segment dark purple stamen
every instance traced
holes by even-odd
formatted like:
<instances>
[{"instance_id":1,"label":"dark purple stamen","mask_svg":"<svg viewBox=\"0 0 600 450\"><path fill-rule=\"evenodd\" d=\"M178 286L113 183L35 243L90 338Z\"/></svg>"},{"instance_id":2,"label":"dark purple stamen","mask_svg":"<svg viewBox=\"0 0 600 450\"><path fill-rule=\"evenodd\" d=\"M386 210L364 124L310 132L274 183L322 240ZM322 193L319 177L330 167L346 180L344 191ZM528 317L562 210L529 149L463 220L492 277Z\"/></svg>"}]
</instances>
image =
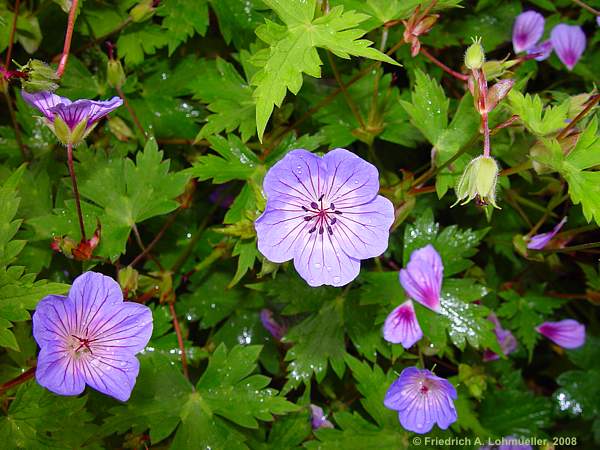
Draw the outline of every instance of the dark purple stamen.
<instances>
[{"instance_id":1,"label":"dark purple stamen","mask_svg":"<svg viewBox=\"0 0 600 450\"><path fill-rule=\"evenodd\" d=\"M323 234L324 230L323 226L320 226L319 230L319 234Z\"/></svg>"},{"instance_id":2,"label":"dark purple stamen","mask_svg":"<svg viewBox=\"0 0 600 450\"><path fill-rule=\"evenodd\" d=\"M333 230L332 230L331 226L328 225L327 228L329 234L331 235L333 234Z\"/></svg>"},{"instance_id":3,"label":"dark purple stamen","mask_svg":"<svg viewBox=\"0 0 600 450\"><path fill-rule=\"evenodd\" d=\"M318 208L318 204L315 202L311 202L311 205L310 205L312 209L316 209Z\"/></svg>"},{"instance_id":4,"label":"dark purple stamen","mask_svg":"<svg viewBox=\"0 0 600 450\"><path fill-rule=\"evenodd\" d=\"M310 221L312 218L312 216L305 216L304 219L306 221Z\"/></svg>"},{"instance_id":5,"label":"dark purple stamen","mask_svg":"<svg viewBox=\"0 0 600 450\"><path fill-rule=\"evenodd\" d=\"M326 228L330 235L334 234L332 226L338 221L335 217L331 217L332 214L341 215L341 211L335 209L335 205L331 202L327 208L323 203L324 194L321 194L318 199L319 204L314 201L310 203L310 209L304 206L301 206L302 210L306 212L312 213L312 215L307 215L302 218L309 223L312 219L316 219L316 222L313 228L309 229L309 233L313 233L318 227L319 231L319 234L323 234Z\"/></svg>"},{"instance_id":6,"label":"dark purple stamen","mask_svg":"<svg viewBox=\"0 0 600 450\"><path fill-rule=\"evenodd\" d=\"M333 217L330 222L331 224L332 225L336 223L337 219L338 218Z\"/></svg>"},{"instance_id":7,"label":"dark purple stamen","mask_svg":"<svg viewBox=\"0 0 600 450\"><path fill-rule=\"evenodd\" d=\"M307 209L309 208L307 208L304 206L302 206L302 209L306 212L310 211Z\"/></svg>"},{"instance_id":8,"label":"dark purple stamen","mask_svg":"<svg viewBox=\"0 0 600 450\"><path fill-rule=\"evenodd\" d=\"M309 230L309 233L311 233L315 232L316 228L316 226L315 226Z\"/></svg>"},{"instance_id":9,"label":"dark purple stamen","mask_svg":"<svg viewBox=\"0 0 600 450\"><path fill-rule=\"evenodd\" d=\"M335 206L332 202L330 205L330 209L333 211L335 210Z\"/></svg>"}]
</instances>

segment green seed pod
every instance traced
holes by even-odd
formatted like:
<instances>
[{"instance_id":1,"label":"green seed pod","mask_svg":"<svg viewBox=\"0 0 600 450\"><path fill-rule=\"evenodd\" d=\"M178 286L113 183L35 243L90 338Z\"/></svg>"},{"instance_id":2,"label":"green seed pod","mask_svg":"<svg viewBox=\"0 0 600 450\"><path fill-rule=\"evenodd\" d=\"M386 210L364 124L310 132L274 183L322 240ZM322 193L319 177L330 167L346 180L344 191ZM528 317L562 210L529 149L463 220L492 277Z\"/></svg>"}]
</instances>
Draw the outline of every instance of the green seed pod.
<instances>
[{"instance_id":1,"label":"green seed pod","mask_svg":"<svg viewBox=\"0 0 600 450\"><path fill-rule=\"evenodd\" d=\"M496 193L496 187L499 169L495 160L488 156L481 156L472 160L467 166L460 179L455 189L457 197L457 201L451 206L454 206L460 202L462 206L475 198L483 204L490 204L496 208L501 209L497 206L495 197Z\"/></svg>"},{"instance_id":2,"label":"green seed pod","mask_svg":"<svg viewBox=\"0 0 600 450\"><path fill-rule=\"evenodd\" d=\"M481 38L473 38L473 42L468 48L465 54L465 63L466 67L472 70L478 69L482 68L485 61L485 55L484 50L481 44Z\"/></svg>"}]
</instances>

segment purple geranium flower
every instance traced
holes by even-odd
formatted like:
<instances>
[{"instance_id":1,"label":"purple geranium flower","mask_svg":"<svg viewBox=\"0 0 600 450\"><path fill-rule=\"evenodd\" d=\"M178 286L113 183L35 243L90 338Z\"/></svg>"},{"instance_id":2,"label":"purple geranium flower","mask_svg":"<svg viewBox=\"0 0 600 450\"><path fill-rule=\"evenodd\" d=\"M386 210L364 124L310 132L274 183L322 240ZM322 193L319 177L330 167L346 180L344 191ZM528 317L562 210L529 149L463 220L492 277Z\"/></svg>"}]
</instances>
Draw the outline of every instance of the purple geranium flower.
<instances>
[{"instance_id":1,"label":"purple geranium flower","mask_svg":"<svg viewBox=\"0 0 600 450\"><path fill-rule=\"evenodd\" d=\"M531 55L535 55L534 59L538 61L542 61L546 59L551 55L553 48L551 40L547 40L533 47L526 52Z\"/></svg>"},{"instance_id":2,"label":"purple geranium flower","mask_svg":"<svg viewBox=\"0 0 600 450\"><path fill-rule=\"evenodd\" d=\"M386 319L383 328L383 336L388 342L395 343L400 343L405 348L409 348L422 338L423 334L416 317L412 301L408 300L393 310Z\"/></svg>"},{"instance_id":3,"label":"purple geranium flower","mask_svg":"<svg viewBox=\"0 0 600 450\"><path fill-rule=\"evenodd\" d=\"M139 371L139 362L135 355L145 348L151 336L153 327L151 310L147 307L138 303L124 302L119 284L111 278L98 273L86 272L75 280L67 297L54 295L47 296L39 302L33 315L33 335L41 349L38 358L36 377L39 384L59 395L77 395L83 392L86 384L95 389L124 402L129 398Z\"/></svg>"},{"instance_id":4,"label":"purple geranium flower","mask_svg":"<svg viewBox=\"0 0 600 450\"><path fill-rule=\"evenodd\" d=\"M409 297L415 300L436 312L439 312L440 306L440 296L443 274L443 264L440 256L433 246L430 244L413 252L405 269L401 269L399 274L400 282Z\"/></svg>"},{"instance_id":5,"label":"purple geranium flower","mask_svg":"<svg viewBox=\"0 0 600 450\"><path fill-rule=\"evenodd\" d=\"M334 428L333 424L328 420L322 408L318 406L312 404L310 405L311 413L311 421L312 429L315 430L321 428Z\"/></svg>"},{"instance_id":6,"label":"purple geranium flower","mask_svg":"<svg viewBox=\"0 0 600 450\"><path fill-rule=\"evenodd\" d=\"M535 328L538 332L558 345L567 349L575 349L585 344L585 326L577 321L570 319L566 319L558 322L545 322Z\"/></svg>"},{"instance_id":7,"label":"purple geranium flower","mask_svg":"<svg viewBox=\"0 0 600 450\"><path fill-rule=\"evenodd\" d=\"M530 49L534 47L540 39L543 33L545 20L542 15L534 11L527 11L518 15L513 26L513 47L516 54Z\"/></svg>"},{"instance_id":8,"label":"purple geranium flower","mask_svg":"<svg viewBox=\"0 0 600 450\"><path fill-rule=\"evenodd\" d=\"M517 349L517 342L515 338L512 333L508 330L503 329L496 315L492 313L487 319L495 324L495 333L499 344L501 348L504 355L508 355ZM499 359L499 355L492 351L488 349L484 350L483 359L485 362Z\"/></svg>"},{"instance_id":9,"label":"purple geranium flower","mask_svg":"<svg viewBox=\"0 0 600 450\"><path fill-rule=\"evenodd\" d=\"M262 309L260 313L260 319L264 328L278 341L282 339L285 334L287 330L285 326L281 325L274 320L272 311L268 309Z\"/></svg>"},{"instance_id":10,"label":"purple geranium flower","mask_svg":"<svg viewBox=\"0 0 600 450\"><path fill-rule=\"evenodd\" d=\"M567 217L565 217L549 232L543 233L532 236L529 241L527 245L527 249L537 250L541 250L546 247L549 243L561 229L567 221Z\"/></svg>"},{"instance_id":11,"label":"purple geranium flower","mask_svg":"<svg viewBox=\"0 0 600 450\"><path fill-rule=\"evenodd\" d=\"M442 429L446 429L457 420L457 414L453 402L457 397L456 390L450 382L442 378L436 376L429 370L421 370L415 367L410 367L404 369L397 380L391 385L386 394L384 404L387 408L398 411L401 425L407 430L422 434L429 432L436 423Z\"/></svg>"},{"instance_id":12,"label":"purple geranium flower","mask_svg":"<svg viewBox=\"0 0 600 450\"><path fill-rule=\"evenodd\" d=\"M75 145L81 142L91 131L99 120L123 104L119 96L107 101L96 101L85 99L77 100L73 102L68 99L47 91L34 93L23 91L21 93L24 100L32 106L38 109L45 117L46 123L63 144Z\"/></svg>"},{"instance_id":13,"label":"purple geranium flower","mask_svg":"<svg viewBox=\"0 0 600 450\"><path fill-rule=\"evenodd\" d=\"M552 45L560 60L566 65L569 70L572 70L577 63L584 51L586 46L586 37L580 26L572 26L564 24L559 24L552 29L551 36Z\"/></svg>"},{"instance_id":14,"label":"purple geranium flower","mask_svg":"<svg viewBox=\"0 0 600 450\"><path fill-rule=\"evenodd\" d=\"M394 220L394 208L389 200L377 194L379 189L379 174L375 167L354 154L344 149L334 149L321 158L303 149L298 149L290 152L267 172L263 186L267 199L266 210L255 222L258 239L258 249L270 261L280 263L293 259L296 270L312 287L323 285L342 286L356 278L360 269L360 260L377 256L383 253L388 245L389 230Z\"/></svg>"}]
</instances>

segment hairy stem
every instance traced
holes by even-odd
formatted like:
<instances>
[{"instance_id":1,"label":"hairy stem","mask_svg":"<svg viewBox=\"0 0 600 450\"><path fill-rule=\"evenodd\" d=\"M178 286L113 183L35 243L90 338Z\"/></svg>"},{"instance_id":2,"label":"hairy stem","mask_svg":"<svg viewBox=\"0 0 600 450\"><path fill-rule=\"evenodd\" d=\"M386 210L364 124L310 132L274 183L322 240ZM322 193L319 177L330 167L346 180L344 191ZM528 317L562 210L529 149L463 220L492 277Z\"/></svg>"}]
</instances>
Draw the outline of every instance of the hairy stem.
<instances>
[{"instance_id":1,"label":"hairy stem","mask_svg":"<svg viewBox=\"0 0 600 450\"><path fill-rule=\"evenodd\" d=\"M591 109L600 101L600 94L595 94L588 102L586 106L561 132L557 137L558 140L560 140L567 136L569 132L582 118L586 116Z\"/></svg>"},{"instance_id":2,"label":"hairy stem","mask_svg":"<svg viewBox=\"0 0 600 450\"><path fill-rule=\"evenodd\" d=\"M8 44L5 62L5 69L9 67L11 60L14 41L19 13L20 7L20 0L16 0L15 3L13 20L11 25Z\"/></svg>"},{"instance_id":3,"label":"hairy stem","mask_svg":"<svg viewBox=\"0 0 600 450\"><path fill-rule=\"evenodd\" d=\"M134 260L130 264L131 267L135 266L142 259L148 255L153 248L160 240L164 234L167 230L174 222L181 210L182 209L177 209L168 219L150 243L143 250L140 254L136 256Z\"/></svg>"},{"instance_id":4,"label":"hairy stem","mask_svg":"<svg viewBox=\"0 0 600 450\"><path fill-rule=\"evenodd\" d=\"M72 144L68 144L67 148L68 164L69 171L72 183L73 194L75 198L78 217L82 239L83 242L87 242L83 217L81 208L80 199L80 195L78 189L77 180L74 168L73 155L73 148Z\"/></svg>"},{"instance_id":5,"label":"hairy stem","mask_svg":"<svg viewBox=\"0 0 600 450\"><path fill-rule=\"evenodd\" d=\"M56 74L60 79L62 77L66 68L69 56L74 27L77 13L78 5L79 0L72 0L72 2L68 18L67 28L64 43L62 55L58 66Z\"/></svg>"},{"instance_id":6,"label":"hairy stem","mask_svg":"<svg viewBox=\"0 0 600 450\"><path fill-rule=\"evenodd\" d=\"M1 385L0 386L0 394L4 393L4 392L17 386L27 381L34 377L36 367L32 367L18 376Z\"/></svg>"},{"instance_id":7,"label":"hairy stem","mask_svg":"<svg viewBox=\"0 0 600 450\"><path fill-rule=\"evenodd\" d=\"M176 313L173 300L169 304L169 308L172 318L173 324L176 334L179 348L181 352L181 359L184 376L189 379L189 375L187 359L182 333Z\"/></svg>"},{"instance_id":8,"label":"hairy stem","mask_svg":"<svg viewBox=\"0 0 600 450\"><path fill-rule=\"evenodd\" d=\"M164 269L158 259L154 257L143 243L142 239L136 224L134 223L132 227L132 228L136 241L141 249L142 249L142 253L144 253L158 266L159 270L164 271Z\"/></svg>"}]
</instances>

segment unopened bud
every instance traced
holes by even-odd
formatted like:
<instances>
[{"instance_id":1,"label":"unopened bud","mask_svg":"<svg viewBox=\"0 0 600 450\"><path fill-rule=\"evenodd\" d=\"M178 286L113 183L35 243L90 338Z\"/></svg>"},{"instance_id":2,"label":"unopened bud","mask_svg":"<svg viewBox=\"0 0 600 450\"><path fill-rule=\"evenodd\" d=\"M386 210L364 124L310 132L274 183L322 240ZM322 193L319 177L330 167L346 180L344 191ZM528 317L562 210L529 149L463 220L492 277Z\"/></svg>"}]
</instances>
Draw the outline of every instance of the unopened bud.
<instances>
[{"instance_id":1,"label":"unopened bud","mask_svg":"<svg viewBox=\"0 0 600 450\"><path fill-rule=\"evenodd\" d=\"M114 116L109 118L107 122L109 129L115 136L119 141L125 142L135 137L134 133L129 127L122 119L117 116Z\"/></svg>"},{"instance_id":2,"label":"unopened bud","mask_svg":"<svg viewBox=\"0 0 600 450\"><path fill-rule=\"evenodd\" d=\"M120 270L118 274L118 280L122 290L128 292L135 292L138 288L139 273L132 266L128 266L125 268Z\"/></svg>"},{"instance_id":3,"label":"unopened bud","mask_svg":"<svg viewBox=\"0 0 600 450\"><path fill-rule=\"evenodd\" d=\"M489 89L487 94L486 105L487 112L491 112L497 105L509 92L513 86L516 80L510 79L504 79L499 81L490 88Z\"/></svg>"},{"instance_id":4,"label":"unopened bud","mask_svg":"<svg viewBox=\"0 0 600 450\"><path fill-rule=\"evenodd\" d=\"M129 14L131 18L134 23L138 23L143 22L151 18L155 14L155 9L153 0L143 0L131 9Z\"/></svg>"},{"instance_id":5,"label":"unopened bud","mask_svg":"<svg viewBox=\"0 0 600 450\"><path fill-rule=\"evenodd\" d=\"M117 59L109 59L107 66L107 80L109 85L114 88L121 88L125 82L126 78L121 62Z\"/></svg>"},{"instance_id":6,"label":"unopened bud","mask_svg":"<svg viewBox=\"0 0 600 450\"><path fill-rule=\"evenodd\" d=\"M466 67L472 70L481 69L485 61L485 55L484 50L481 44L481 38L473 38L473 42L468 48L465 54L465 63Z\"/></svg>"},{"instance_id":7,"label":"unopened bud","mask_svg":"<svg viewBox=\"0 0 600 450\"><path fill-rule=\"evenodd\" d=\"M26 65L20 68L22 72L27 76L20 78L22 87L26 92L33 93L44 91L54 92L58 87L58 83L60 79L56 74L54 69L42 61L33 59L29 61Z\"/></svg>"},{"instance_id":8,"label":"unopened bud","mask_svg":"<svg viewBox=\"0 0 600 450\"><path fill-rule=\"evenodd\" d=\"M457 201L451 206L454 206L460 202L462 206L475 198L481 204L485 205L489 204L499 209L495 201L497 179L499 170L496 162L492 157L482 155L472 160L467 166L460 179L455 189L457 197Z\"/></svg>"}]
</instances>

